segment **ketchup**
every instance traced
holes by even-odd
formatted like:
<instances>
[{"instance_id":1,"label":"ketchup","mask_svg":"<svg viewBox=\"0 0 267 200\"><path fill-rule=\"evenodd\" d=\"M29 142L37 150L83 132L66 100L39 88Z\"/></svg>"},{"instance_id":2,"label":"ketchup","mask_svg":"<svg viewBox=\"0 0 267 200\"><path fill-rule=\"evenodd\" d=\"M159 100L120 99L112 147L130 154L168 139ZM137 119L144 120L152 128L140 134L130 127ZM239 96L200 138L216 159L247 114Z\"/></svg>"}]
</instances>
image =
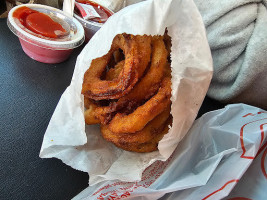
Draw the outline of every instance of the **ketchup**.
<instances>
[{"instance_id":1,"label":"ketchup","mask_svg":"<svg viewBox=\"0 0 267 200\"><path fill-rule=\"evenodd\" d=\"M98 4L94 2L87 0L75 0L79 3L86 4L93 6L96 11L101 17L102 18L93 18L89 20L92 21L100 23L103 23L113 14L105 8ZM80 13L78 9L76 7L76 12Z\"/></svg>"},{"instance_id":2,"label":"ketchup","mask_svg":"<svg viewBox=\"0 0 267 200\"><path fill-rule=\"evenodd\" d=\"M29 8L25 6L26 7L23 6L15 10L13 14L13 17L18 19L20 21L22 25L28 29L33 32L49 38L56 38L62 35L67 32L61 25L53 20L47 15L45 14Z\"/></svg>"}]
</instances>

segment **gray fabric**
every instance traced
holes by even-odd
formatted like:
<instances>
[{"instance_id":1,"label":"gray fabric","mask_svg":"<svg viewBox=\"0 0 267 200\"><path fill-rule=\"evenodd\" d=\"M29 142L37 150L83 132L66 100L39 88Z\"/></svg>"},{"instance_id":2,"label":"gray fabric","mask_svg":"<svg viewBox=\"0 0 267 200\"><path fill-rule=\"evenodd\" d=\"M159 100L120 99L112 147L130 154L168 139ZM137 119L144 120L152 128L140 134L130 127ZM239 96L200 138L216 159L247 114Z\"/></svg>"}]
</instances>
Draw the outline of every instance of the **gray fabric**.
<instances>
[{"instance_id":1,"label":"gray fabric","mask_svg":"<svg viewBox=\"0 0 267 200\"><path fill-rule=\"evenodd\" d=\"M267 109L267 8L267 0L194 0L199 9L206 27L207 31L208 40L211 48L214 65L214 75L207 95L217 100L228 103L241 102L257 106L262 108Z\"/></svg>"}]
</instances>

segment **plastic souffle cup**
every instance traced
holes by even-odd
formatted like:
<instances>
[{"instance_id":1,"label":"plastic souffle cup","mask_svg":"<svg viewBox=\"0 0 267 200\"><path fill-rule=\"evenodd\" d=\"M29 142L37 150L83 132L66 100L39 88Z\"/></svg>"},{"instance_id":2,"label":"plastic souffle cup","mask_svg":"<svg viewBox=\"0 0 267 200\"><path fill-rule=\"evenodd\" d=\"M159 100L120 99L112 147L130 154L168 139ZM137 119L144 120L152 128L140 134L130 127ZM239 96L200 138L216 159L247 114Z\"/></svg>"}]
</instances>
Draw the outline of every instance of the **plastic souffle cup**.
<instances>
[{"instance_id":1,"label":"plastic souffle cup","mask_svg":"<svg viewBox=\"0 0 267 200\"><path fill-rule=\"evenodd\" d=\"M90 0L76 0L76 4L74 11L74 17L83 25L85 33L85 41L88 42L95 33L103 26L105 22L99 22L88 19L86 20L82 17L77 8L77 3L89 4L90 5L98 8L104 10L107 14L108 12L108 17L112 16L114 13L113 11L106 7L95 2L91 2Z\"/></svg>"},{"instance_id":2,"label":"plastic souffle cup","mask_svg":"<svg viewBox=\"0 0 267 200\"><path fill-rule=\"evenodd\" d=\"M84 41L84 30L81 24L74 18L65 14L64 12L58 9L48 6L37 4L28 4L24 5L17 6L11 9L9 13L7 22L8 26L13 33L18 37L23 50L28 56L37 61L45 63L59 63L65 61L70 55L73 49L81 45ZM23 25L19 19L15 18L13 14L17 9L21 9L22 7L26 7L43 14L47 15L54 21L59 24L65 29L67 34L61 37L57 38L53 38L47 37L32 31Z\"/></svg>"}]
</instances>

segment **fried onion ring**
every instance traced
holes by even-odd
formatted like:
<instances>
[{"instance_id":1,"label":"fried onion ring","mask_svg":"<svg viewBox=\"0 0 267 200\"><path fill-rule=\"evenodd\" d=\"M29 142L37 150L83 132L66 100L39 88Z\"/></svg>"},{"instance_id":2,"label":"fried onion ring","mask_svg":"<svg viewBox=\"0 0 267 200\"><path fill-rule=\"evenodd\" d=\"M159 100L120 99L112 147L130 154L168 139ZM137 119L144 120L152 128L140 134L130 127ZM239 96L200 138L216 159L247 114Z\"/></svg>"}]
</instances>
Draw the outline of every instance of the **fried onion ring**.
<instances>
[{"instance_id":1,"label":"fried onion ring","mask_svg":"<svg viewBox=\"0 0 267 200\"><path fill-rule=\"evenodd\" d=\"M145 36L137 36L139 35L135 36L135 39L137 43L138 47L138 55L139 64L137 69L138 73L138 77L140 78L142 76L146 69L150 61L151 55L151 42L152 38L153 37L144 35Z\"/></svg>"},{"instance_id":2,"label":"fried onion ring","mask_svg":"<svg viewBox=\"0 0 267 200\"><path fill-rule=\"evenodd\" d=\"M160 132L157 133L156 137L151 140L151 141L144 143L135 143L121 144L116 146L118 147L128 151L132 151L141 153L148 152L156 151L158 148L158 142L162 139L164 135L168 133L169 129L169 124L170 126L172 122L172 118L171 115L165 124L164 129Z\"/></svg>"},{"instance_id":3,"label":"fried onion ring","mask_svg":"<svg viewBox=\"0 0 267 200\"><path fill-rule=\"evenodd\" d=\"M129 133L121 134L116 134L112 132L109 130L107 125L101 125L101 131L102 135L106 140L111 142L115 144L116 146L128 151L143 152L150 152L156 150L157 148L158 143L162 138L168 131L168 127L171 122L170 109L171 108L168 108L156 117L146 125L143 129L139 131L134 134L127 134Z\"/></svg>"},{"instance_id":4,"label":"fried onion ring","mask_svg":"<svg viewBox=\"0 0 267 200\"><path fill-rule=\"evenodd\" d=\"M137 44L133 36L125 34L120 34L115 37L112 44L111 49L107 54L99 58L94 59L91 64L91 65L84 75L84 79L82 87L82 94L87 97L95 100L108 99L115 99L120 97L129 92L138 80L138 76L137 67L139 64ZM125 57L125 65L118 78L114 80L110 81L105 80L101 80L101 77L105 71L107 65L114 51L119 49L122 49L124 53Z\"/></svg>"},{"instance_id":5,"label":"fried onion ring","mask_svg":"<svg viewBox=\"0 0 267 200\"><path fill-rule=\"evenodd\" d=\"M158 143L169 130L169 126L172 122L172 117L170 113L171 103L171 70L170 63L171 39L166 32L164 36L136 36L125 34L119 34L113 40L111 48L107 54L99 58L94 59L89 68L85 73L82 88L82 93L84 96L84 102L85 110L84 115L86 124L99 124L103 138L113 143L118 147L128 151L141 152L149 152L157 150Z\"/></svg>"},{"instance_id":6,"label":"fried onion ring","mask_svg":"<svg viewBox=\"0 0 267 200\"><path fill-rule=\"evenodd\" d=\"M82 93L83 94L88 97L96 100L107 99L115 99L119 98L130 91L135 84L138 80L143 74L150 61L151 47L150 43L152 37L148 36L135 36L122 34L115 37L112 44L111 50L106 55L96 59L92 61L90 68L85 72ZM116 79L110 80L101 80L101 77L107 66L110 59L114 52L119 49L122 49L124 53L125 57L125 61L124 66Z\"/></svg>"},{"instance_id":7,"label":"fried onion ring","mask_svg":"<svg viewBox=\"0 0 267 200\"><path fill-rule=\"evenodd\" d=\"M167 77L163 79L161 86L156 94L144 104L138 107L137 108L134 112L128 115L126 115L123 113L117 113L114 117L110 122L108 126L108 127L112 132L117 133L134 133L143 129L145 125L160 113L170 104L171 90L171 78Z\"/></svg>"},{"instance_id":8,"label":"fried onion ring","mask_svg":"<svg viewBox=\"0 0 267 200\"><path fill-rule=\"evenodd\" d=\"M152 46L152 52L151 65L145 76L136 85L129 93L121 98L116 102L111 104L110 106L102 107L96 107L96 114L102 123L107 124L111 118L111 114L127 106L134 101L135 105L140 103L141 101L146 100L152 96L158 89L160 85L159 84L163 77L164 71L166 67L167 57L167 51L164 42L163 42L162 38L153 39ZM116 66L111 74L115 74L115 76L119 73L117 68L121 69ZM112 75L107 74L109 78Z\"/></svg>"},{"instance_id":9,"label":"fried onion ring","mask_svg":"<svg viewBox=\"0 0 267 200\"><path fill-rule=\"evenodd\" d=\"M84 98L84 104L86 109L84 113L85 123L89 125L93 124L97 124L100 123L100 120L96 117L95 112L96 107L97 109L97 105L87 98Z\"/></svg>"}]
</instances>

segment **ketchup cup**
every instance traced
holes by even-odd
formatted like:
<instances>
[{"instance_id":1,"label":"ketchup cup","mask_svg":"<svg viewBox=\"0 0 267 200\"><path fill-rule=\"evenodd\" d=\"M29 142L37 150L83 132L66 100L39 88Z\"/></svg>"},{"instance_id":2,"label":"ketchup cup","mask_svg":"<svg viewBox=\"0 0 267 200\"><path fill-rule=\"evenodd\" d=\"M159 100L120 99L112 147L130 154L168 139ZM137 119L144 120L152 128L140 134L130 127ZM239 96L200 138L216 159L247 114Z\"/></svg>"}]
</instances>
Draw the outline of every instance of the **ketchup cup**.
<instances>
[{"instance_id":1,"label":"ketchup cup","mask_svg":"<svg viewBox=\"0 0 267 200\"><path fill-rule=\"evenodd\" d=\"M85 33L85 41L88 42L91 38L103 25L108 18L114 14L115 13L111 10L101 5L96 3L89 0L76 0L75 5L74 13L74 17L83 25ZM81 6L85 4L89 5L91 6L98 10L98 11L100 14L100 18L95 19L97 20L91 19L89 19L85 20L81 15L79 8ZM106 19L103 19L101 15L104 11L106 14Z\"/></svg>"},{"instance_id":2,"label":"ketchup cup","mask_svg":"<svg viewBox=\"0 0 267 200\"><path fill-rule=\"evenodd\" d=\"M13 33L18 36L21 45L23 50L28 56L37 61L45 63L58 63L62 62L67 59L70 55L73 49L81 45L84 41L84 30L81 24L74 18L67 15L62 11L52 7L38 4L27 4L23 5L17 6L11 9L9 13L7 22L8 26ZM39 22L37 19L38 15L40 18Z\"/></svg>"}]
</instances>

